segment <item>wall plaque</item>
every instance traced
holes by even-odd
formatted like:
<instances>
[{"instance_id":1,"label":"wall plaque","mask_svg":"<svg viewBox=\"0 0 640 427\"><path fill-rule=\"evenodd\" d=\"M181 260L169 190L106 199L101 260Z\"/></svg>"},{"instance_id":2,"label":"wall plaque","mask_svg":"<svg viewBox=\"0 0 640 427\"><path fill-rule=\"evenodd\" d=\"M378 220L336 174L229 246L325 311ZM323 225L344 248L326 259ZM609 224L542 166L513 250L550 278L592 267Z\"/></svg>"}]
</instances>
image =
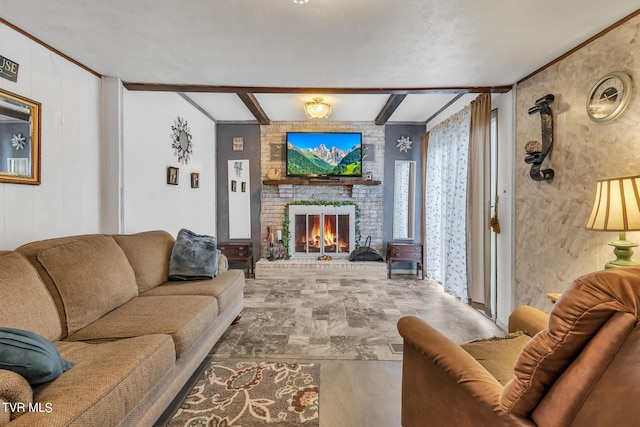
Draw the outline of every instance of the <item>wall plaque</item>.
<instances>
[{"instance_id":1,"label":"wall plaque","mask_svg":"<svg viewBox=\"0 0 640 427\"><path fill-rule=\"evenodd\" d=\"M7 58L0 56L0 77L4 78L13 82L17 82L19 64Z\"/></svg>"}]
</instances>

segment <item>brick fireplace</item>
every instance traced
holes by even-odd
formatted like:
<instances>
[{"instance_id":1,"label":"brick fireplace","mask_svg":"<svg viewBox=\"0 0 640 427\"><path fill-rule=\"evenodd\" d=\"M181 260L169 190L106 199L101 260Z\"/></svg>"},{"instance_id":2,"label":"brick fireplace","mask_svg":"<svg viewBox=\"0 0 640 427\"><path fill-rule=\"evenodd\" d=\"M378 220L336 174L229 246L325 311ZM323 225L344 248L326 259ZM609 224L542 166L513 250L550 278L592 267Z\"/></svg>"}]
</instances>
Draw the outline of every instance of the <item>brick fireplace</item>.
<instances>
[{"instance_id":1,"label":"brick fireplace","mask_svg":"<svg viewBox=\"0 0 640 427\"><path fill-rule=\"evenodd\" d=\"M282 184L274 185L261 185L261 241L266 242L266 228L270 227L274 230L282 230L286 205L291 210L296 202L309 201L318 204L322 202L352 202L358 206L360 213L360 235L363 240L368 236L372 236L372 247L381 252L382 248L383 212L383 185L372 186L358 185L351 186L335 185L328 186L316 185L312 182L305 185L289 184L283 175ZM261 175L265 178L269 169L274 168L285 169L284 156L273 157L274 146L283 146L287 131L316 132L361 132L363 136L363 144L368 145L373 152L369 157L364 159L362 168L364 172L371 171L375 180L384 182L385 129L370 122L334 122L303 121L299 122L273 122L269 125L261 126ZM336 238L336 244L343 249L338 249L334 252L326 252L327 247L331 245L333 237L321 238L320 247L324 247L324 251L333 258L345 258L352 248L364 242L356 242L357 236L349 235L349 252L341 246L345 239ZM322 253L305 250L305 254L292 254L293 258L306 263L319 257ZM262 244L262 258L268 258L268 245ZM313 231L310 239L307 231L307 241L314 241L312 247L318 244ZM350 226L349 233L355 233L355 226ZM295 223L295 219L289 218L289 226ZM339 223L341 213L335 219ZM294 235L296 230L290 231L290 235ZM334 219L327 219L331 224Z\"/></svg>"}]
</instances>

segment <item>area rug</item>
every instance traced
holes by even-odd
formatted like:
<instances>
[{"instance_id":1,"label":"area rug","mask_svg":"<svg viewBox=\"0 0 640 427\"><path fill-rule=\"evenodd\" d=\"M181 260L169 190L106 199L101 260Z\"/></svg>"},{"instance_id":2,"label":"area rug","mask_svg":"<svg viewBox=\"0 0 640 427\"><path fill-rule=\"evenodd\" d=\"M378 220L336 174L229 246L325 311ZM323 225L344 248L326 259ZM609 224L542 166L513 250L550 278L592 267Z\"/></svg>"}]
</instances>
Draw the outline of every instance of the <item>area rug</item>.
<instances>
[{"instance_id":1,"label":"area rug","mask_svg":"<svg viewBox=\"0 0 640 427\"><path fill-rule=\"evenodd\" d=\"M314 363L282 362L261 362L242 360L212 360L187 397L166 426L249 427L271 425L315 427L319 426L319 365Z\"/></svg>"}]
</instances>

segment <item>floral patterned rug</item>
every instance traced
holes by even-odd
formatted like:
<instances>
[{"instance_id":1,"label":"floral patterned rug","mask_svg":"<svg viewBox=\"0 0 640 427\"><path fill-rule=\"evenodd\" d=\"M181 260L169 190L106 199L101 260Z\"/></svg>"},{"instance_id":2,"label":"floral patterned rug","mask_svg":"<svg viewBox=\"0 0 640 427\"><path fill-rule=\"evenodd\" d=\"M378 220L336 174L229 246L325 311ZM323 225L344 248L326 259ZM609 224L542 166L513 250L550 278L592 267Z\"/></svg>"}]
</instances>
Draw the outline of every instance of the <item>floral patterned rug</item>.
<instances>
[{"instance_id":1,"label":"floral patterned rug","mask_svg":"<svg viewBox=\"0 0 640 427\"><path fill-rule=\"evenodd\" d=\"M250 427L269 425L316 427L319 425L319 365L312 363L260 362L230 359L225 360L212 360L194 387L166 426Z\"/></svg>"}]
</instances>

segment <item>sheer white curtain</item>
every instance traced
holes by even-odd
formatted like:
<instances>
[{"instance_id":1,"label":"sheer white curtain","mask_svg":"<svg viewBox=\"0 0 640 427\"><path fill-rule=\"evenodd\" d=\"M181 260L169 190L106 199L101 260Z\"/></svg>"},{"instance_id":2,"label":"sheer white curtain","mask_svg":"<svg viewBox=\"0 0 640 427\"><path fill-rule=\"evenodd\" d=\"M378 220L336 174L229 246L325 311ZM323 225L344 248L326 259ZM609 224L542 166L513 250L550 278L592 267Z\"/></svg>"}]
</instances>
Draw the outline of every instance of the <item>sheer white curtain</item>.
<instances>
[{"instance_id":1,"label":"sheer white curtain","mask_svg":"<svg viewBox=\"0 0 640 427\"><path fill-rule=\"evenodd\" d=\"M446 292L455 296L465 303L469 302L470 295L467 278L466 239L467 186L469 151L470 106L435 127L429 132L426 164L425 199L425 260L427 276L441 283Z\"/></svg>"}]
</instances>

